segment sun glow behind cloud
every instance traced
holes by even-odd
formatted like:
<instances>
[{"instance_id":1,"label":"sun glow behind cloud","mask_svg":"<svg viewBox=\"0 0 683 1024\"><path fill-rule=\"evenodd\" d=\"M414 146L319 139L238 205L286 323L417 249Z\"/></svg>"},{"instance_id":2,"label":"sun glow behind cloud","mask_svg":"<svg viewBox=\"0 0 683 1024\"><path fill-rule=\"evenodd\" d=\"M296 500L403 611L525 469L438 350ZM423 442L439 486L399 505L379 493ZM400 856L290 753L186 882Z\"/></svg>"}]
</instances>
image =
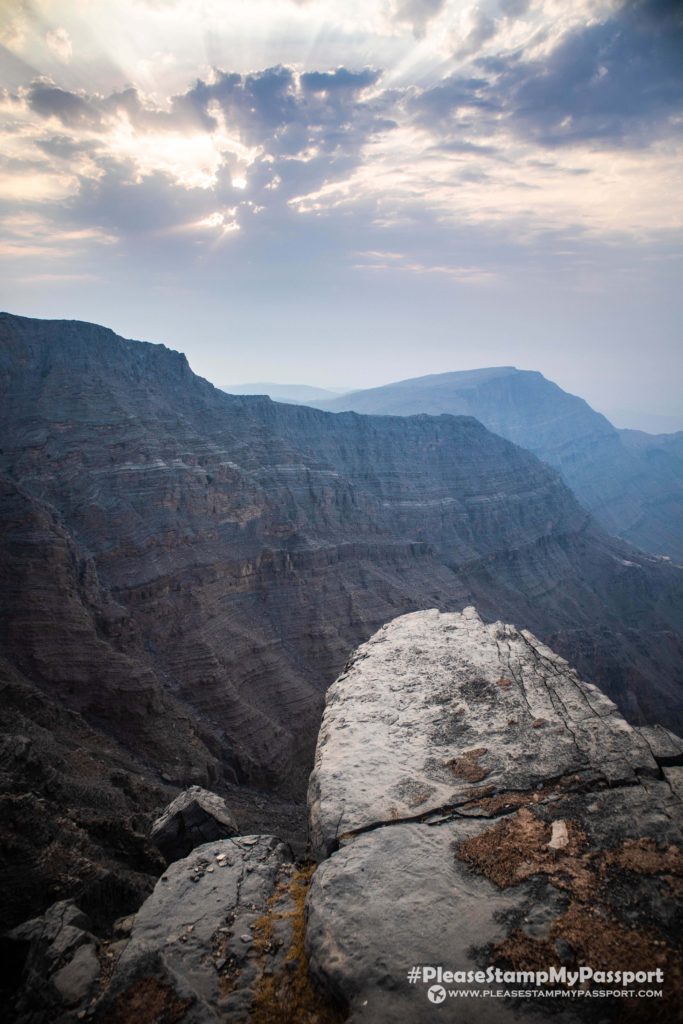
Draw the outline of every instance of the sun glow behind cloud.
<instances>
[{"instance_id":1,"label":"sun glow behind cloud","mask_svg":"<svg viewBox=\"0 0 683 1024\"><path fill-rule=\"evenodd\" d=\"M239 279L284 281L299 266L303 302L311 296L304 278L328 272L370 289L408 285L457 296L484 288L509 294L525 279L531 295L544 288L605 294L621 280L669 281L681 253L678 236L683 225L683 28L679 6L669 0L420 0L255 0L250 4L219 0L87 0L4 2L1 32L5 50L0 105L0 204L5 217L3 264L8 288L28 282L47 293L50 282L93 281L135 265L143 280L174 276L190 289Z\"/></svg>"},{"instance_id":2,"label":"sun glow behind cloud","mask_svg":"<svg viewBox=\"0 0 683 1024\"><path fill-rule=\"evenodd\" d=\"M53 53L63 63L73 62L66 79L42 79L42 106L36 101L37 87L26 82L4 93L6 165L0 183L6 198L36 202L77 197L86 181L96 181L125 165L131 186L159 174L180 189L218 192L257 190L264 208L287 201L299 214L317 214L371 199L376 203L375 224L387 223L418 203L441 218L493 223L525 219L527 235L569 223L591 232L646 232L681 222L683 207L677 172L681 150L673 144L622 151L578 138L570 151L542 149L533 139L521 138L494 93L500 70L486 68L486 60L506 61L514 73L521 52L528 67L557 50L575 29L602 25L619 5L609 0L587 0L570 6L554 0L478 4L451 2L340 3L326 0L304 5L285 0L262 0L252 5L128 0L113 17L111 6L92 0L86 11L77 3L60 4L60 24L47 29L54 6L43 0L35 8L18 4L4 34L14 52L36 63ZM316 71L324 25L342 57L350 40L363 43L353 56L383 69L352 92L319 87L302 98L302 70ZM308 57L281 87L254 78L251 97L238 108L220 87L222 73L207 66L216 57L230 75L250 60L276 55ZM92 59L101 47L105 70L119 64L127 76L106 92L95 79L89 89L72 87L73 77L93 76ZM191 64L205 74L202 87L192 90L185 69ZM152 31L160 47L153 62L142 57ZM304 124L313 99L324 112L317 123ZM665 211L655 197L665 185L671 197ZM137 45L123 28L133 20L138 27ZM558 128L568 131L573 116L569 112ZM59 155L53 140L68 144ZM178 92L170 92L169 71ZM449 109L448 89L456 93Z\"/></svg>"}]
</instances>

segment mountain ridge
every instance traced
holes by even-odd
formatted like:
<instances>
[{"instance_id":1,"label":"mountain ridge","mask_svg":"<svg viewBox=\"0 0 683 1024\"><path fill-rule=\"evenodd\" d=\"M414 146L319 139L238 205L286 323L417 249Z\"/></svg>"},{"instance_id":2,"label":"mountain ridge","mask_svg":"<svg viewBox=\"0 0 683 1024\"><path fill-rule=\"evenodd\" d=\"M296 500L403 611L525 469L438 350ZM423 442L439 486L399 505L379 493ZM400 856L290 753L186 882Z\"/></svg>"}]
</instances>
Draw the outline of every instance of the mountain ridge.
<instances>
[{"instance_id":1,"label":"mountain ridge","mask_svg":"<svg viewBox=\"0 0 683 1024\"><path fill-rule=\"evenodd\" d=\"M494 432L527 449L557 469L577 497L607 531L651 553L667 555L683 562L683 462L679 463L675 435L636 443L631 432L619 430L580 397L565 391L537 371L519 370L511 366L430 375L353 393L316 405L334 413L352 409L367 414L413 415L419 412L473 415Z\"/></svg>"}]
</instances>

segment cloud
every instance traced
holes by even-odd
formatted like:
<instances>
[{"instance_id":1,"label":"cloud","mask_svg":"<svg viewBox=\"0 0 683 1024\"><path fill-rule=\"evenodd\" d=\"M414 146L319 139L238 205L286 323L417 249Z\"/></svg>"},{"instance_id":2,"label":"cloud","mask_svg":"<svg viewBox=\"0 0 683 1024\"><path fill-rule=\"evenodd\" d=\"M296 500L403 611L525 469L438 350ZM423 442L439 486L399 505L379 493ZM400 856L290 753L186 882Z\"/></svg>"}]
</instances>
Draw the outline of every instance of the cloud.
<instances>
[{"instance_id":1,"label":"cloud","mask_svg":"<svg viewBox=\"0 0 683 1024\"><path fill-rule=\"evenodd\" d=\"M93 123L98 120L97 111L91 102L76 93L60 88L48 79L40 79L33 82L27 92L27 101L33 111L44 118L54 117L60 120L64 125L75 126L80 124Z\"/></svg>"},{"instance_id":2,"label":"cloud","mask_svg":"<svg viewBox=\"0 0 683 1024\"><path fill-rule=\"evenodd\" d=\"M682 34L678 5L658 0L632 0L616 11L551 36L522 24L525 43L510 45L509 20L524 4L507 0L496 7L471 6L462 18L457 61L441 53L442 77L416 75L412 80L387 87L400 79L375 67L299 67L282 63L249 72L215 68L185 86L149 95L134 85L108 90L73 91L43 76L0 97L6 116L1 184L5 194L34 208L39 202L61 231L92 229L136 246L141 238L161 240L190 259L223 241L233 249L306 230L327 218L329 232L354 224L360 235L418 223L428 214L439 225L513 225L521 244L561 226L599 233L623 222L632 232L660 229L662 213L653 197L671 175L677 153L656 148L675 136L674 118L681 109L681 66L673 59ZM421 255L403 260L402 269L439 279L482 280L482 260L448 252L431 257L427 248ZM393 12L429 19L441 13L439 4L397 5ZM354 248L388 252L387 245L355 242ZM449 32L440 20L440 40L446 47ZM404 43L393 34L390 45Z\"/></svg>"},{"instance_id":3,"label":"cloud","mask_svg":"<svg viewBox=\"0 0 683 1024\"><path fill-rule=\"evenodd\" d=\"M502 13L509 17L520 17L527 13L531 5L531 0L499 0L499 6Z\"/></svg>"},{"instance_id":4,"label":"cloud","mask_svg":"<svg viewBox=\"0 0 683 1024\"><path fill-rule=\"evenodd\" d=\"M25 41L27 23L30 15L30 6L28 0L0 0L0 44L12 49L21 47Z\"/></svg>"},{"instance_id":5,"label":"cloud","mask_svg":"<svg viewBox=\"0 0 683 1024\"><path fill-rule=\"evenodd\" d=\"M478 53L482 46L496 34L496 22L479 7L469 10L464 29L457 40L454 48L455 56L463 57Z\"/></svg>"},{"instance_id":6,"label":"cloud","mask_svg":"<svg viewBox=\"0 0 683 1024\"><path fill-rule=\"evenodd\" d=\"M379 89L380 72L375 69L302 71L282 65L244 74L215 70L166 102L149 99L133 86L106 95L71 91L43 76L4 100L18 111L13 128L7 121L5 139L15 136L16 159L30 160L32 198L60 196L60 210L50 214L65 225L90 225L122 239L174 236L179 246L193 236L204 246L211 231L219 238L269 217L296 216L287 206L292 197L315 191L352 173L362 160L365 144L395 127L386 114L393 104L393 93ZM18 197L29 177L15 173L7 163L9 194Z\"/></svg>"},{"instance_id":7,"label":"cloud","mask_svg":"<svg viewBox=\"0 0 683 1024\"><path fill-rule=\"evenodd\" d=\"M73 50L70 36L66 29L61 27L47 31L46 42L51 51L64 63L68 63L71 59Z\"/></svg>"},{"instance_id":8,"label":"cloud","mask_svg":"<svg viewBox=\"0 0 683 1024\"><path fill-rule=\"evenodd\" d=\"M357 271L386 271L393 273L400 271L415 275L435 275L447 278L460 284L473 285L489 285L497 281L497 274L489 268L475 265L449 264L416 260L411 254L391 251L371 251L356 254L358 261L351 266Z\"/></svg>"},{"instance_id":9,"label":"cloud","mask_svg":"<svg viewBox=\"0 0 683 1024\"><path fill-rule=\"evenodd\" d=\"M512 62L500 77L495 91L502 102L504 97L519 130L548 146L593 141L602 145L623 144L645 145L670 127L670 118L683 114L683 7L667 0L633 0L605 22L575 30L554 49L546 61Z\"/></svg>"},{"instance_id":10,"label":"cloud","mask_svg":"<svg viewBox=\"0 0 683 1024\"><path fill-rule=\"evenodd\" d=\"M491 79L485 76L467 77L456 72L444 78L436 86L411 96L408 102L408 108L415 117L415 121L433 136L435 144L441 147L465 146L476 145L476 137L480 136L486 139L487 148L491 148L490 138L496 134L495 119L500 116L502 109L501 100L492 87Z\"/></svg>"},{"instance_id":11,"label":"cloud","mask_svg":"<svg viewBox=\"0 0 683 1024\"><path fill-rule=\"evenodd\" d=\"M391 14L392 20L398 24L406 24L411 27L414 35L418 40L425 37L430 22L442 12L445 6L446 0L394 0Z\"/></svg>"},{"instance_id":12,"label":"cloud","mask_svg":"<svg viewBox=\"0 0 683 1024\"><path fill-rule=\"evenodd\" d=\"M452 73L436 86L416 96L412 104L423 124L433 116L443 131L449 117L455 132L462 110L476 109L482 118L478 131L494 132L495 125L547 148L588 143L609 147L645 146L675 129L672 119L683 115L683 8L670 0L630 0L606 20L575 28L564 35L546 56L530 59L520 50L475 60L476 77ZM493 32L492 23L478 12L458 52L463 55L475 51Z\"/></svg>"}]
</instances>

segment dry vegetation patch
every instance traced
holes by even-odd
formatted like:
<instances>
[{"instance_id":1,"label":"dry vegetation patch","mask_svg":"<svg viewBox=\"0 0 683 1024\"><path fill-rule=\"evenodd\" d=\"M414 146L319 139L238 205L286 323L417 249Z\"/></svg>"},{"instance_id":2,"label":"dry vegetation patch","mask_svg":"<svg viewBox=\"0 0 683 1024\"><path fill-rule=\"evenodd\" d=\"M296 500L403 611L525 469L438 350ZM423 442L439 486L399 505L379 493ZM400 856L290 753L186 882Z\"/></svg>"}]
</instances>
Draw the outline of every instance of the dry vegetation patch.
<instances>
[{"instance_id":1,"label":"dry vegetation patch","mask_svg":"<svg viewBox=\"0 0 683 1024\"><path fill-rule=\"evenodd\" d=\"M551 922L546 939L532 938L519 927L493 949L494 962L502 961L517 970L546 970L550 965L561 966L559 950L569 951L575 964L587 964L597 971L665 969L664 1000L650 1000L645 1008L643 1000L623 1000L626 1018L669 1022L673 1006L679 1006L683 983L681 951L658 931L655 920L636 925L620 919L618 906L611 905L609 893L613 882L638 886L638 876L658 879L664 890L664 898L675 899L683 872L683 852L674 844L660 850L653 838L629 839L611 850L591 849L585 832L574 822L565 820L567 843L560 849L551 849L552 825L540 820L528 806L488 830L458 844L455 855L502 889L540 875L569 896L569 907Z\"/></svg>"},{"instance_id":2,"label":"dry vegetation patch","mask_svg":"<svg viewBox=\"0 0 683 1024\"><path fill-rule=\"evenodd\" d=\"M274 922L288 918L291 926L291 940L282 967L273 974L263 974L259 983L250 1020L254 1024L341 1024L346 1016L330 1005L312 985L305 948L305 902L312 877L317 865L312 864L296 870L289 880L280 884L269 901L268 910L254 925L254 949L264 960L275 951ZM279 903L291 909L278 909Z\"/></svg>"},{"instance_id":3,"label":"dry vegetation patch","mask_svg":"<svg viewBox=\"0 0 683 1024\"><path fill-rule=\"evenodd\" d=\"M192 1002L181 999L167 982L154 977L145 977L132 984L122 995L118 997L102 1019L102 1024L169 1024L179 1024Z\"/></svg>"}]
</instances>

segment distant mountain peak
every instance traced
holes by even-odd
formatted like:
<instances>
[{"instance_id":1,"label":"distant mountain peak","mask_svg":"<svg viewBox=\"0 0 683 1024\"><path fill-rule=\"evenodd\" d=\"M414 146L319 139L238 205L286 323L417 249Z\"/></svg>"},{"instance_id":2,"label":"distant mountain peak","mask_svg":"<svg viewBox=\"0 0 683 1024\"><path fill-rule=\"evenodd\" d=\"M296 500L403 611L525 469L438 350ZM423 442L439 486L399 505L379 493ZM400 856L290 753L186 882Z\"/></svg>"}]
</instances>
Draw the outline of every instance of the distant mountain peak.
<instances>
[{"instance_id":1,"label":"distant mountain peak","mask_svg":"<svg viewBox=\"0 0 683 1024\"><path fill-rule=\"evenodd\" d=\"M345 395L332 400L310 403L331 412L351 411L377 415L467 415L475 417L490 430L527 449L557 469L585 507L593 513L607 530L650 552L683 559L683 468L677 438L639 438L621 432L583 399L567 392L537 371L502 366L427 375Z\"/></svg>"}]
</instances>

